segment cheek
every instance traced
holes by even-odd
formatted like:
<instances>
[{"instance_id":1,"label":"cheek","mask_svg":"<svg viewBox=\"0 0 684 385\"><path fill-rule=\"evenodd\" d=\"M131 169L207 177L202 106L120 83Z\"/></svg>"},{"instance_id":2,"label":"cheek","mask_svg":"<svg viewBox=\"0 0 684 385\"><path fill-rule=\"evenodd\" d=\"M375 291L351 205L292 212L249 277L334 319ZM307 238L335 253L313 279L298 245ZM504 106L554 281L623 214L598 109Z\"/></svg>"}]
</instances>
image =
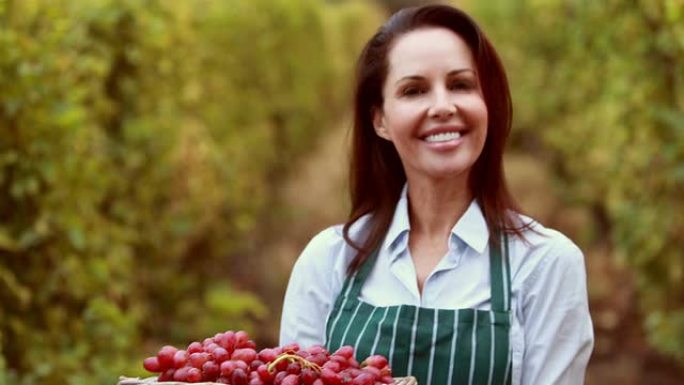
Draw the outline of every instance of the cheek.
<instances>
[{"instance_id":1,"label":"cheek","mask_svg":"<svg viewBox=\"0 0 684 385\"><path fill-rule=\"evenodd\" d=\"M405 135L407 131L411 131L420 117L420 116L417 112L415 107L407 105L402 105L397 103L397 104L388 105L388 107L385 111L385 121L389 132L395 135Z\"/></svg>"},{"instance_id":2,"label":"cheek","mask_svg":"<svg viewBox=\"0 0 684 385\"><path fill-rule=\"evenodd\" d=\"M486 128L488 124L488 112L485 102L480 98L474 98L462 104L461 109L466 116L465 117L469 120L469 124L475 127L482 128Z\"/></svg>"},{"instance_id":3,"label":"cheek","mask_svg":"<svg viewBox=\"0 0 684 385\"><path fill-rule=\"evenodd\" d=\"M481 151L486 141L487 136L489 116L487 108L484 102L481 98L472 98L468 104L463 104L462 112L467 124L474 130L472 132L474 141L473 144Z\"/></svg>"}]
</instances>

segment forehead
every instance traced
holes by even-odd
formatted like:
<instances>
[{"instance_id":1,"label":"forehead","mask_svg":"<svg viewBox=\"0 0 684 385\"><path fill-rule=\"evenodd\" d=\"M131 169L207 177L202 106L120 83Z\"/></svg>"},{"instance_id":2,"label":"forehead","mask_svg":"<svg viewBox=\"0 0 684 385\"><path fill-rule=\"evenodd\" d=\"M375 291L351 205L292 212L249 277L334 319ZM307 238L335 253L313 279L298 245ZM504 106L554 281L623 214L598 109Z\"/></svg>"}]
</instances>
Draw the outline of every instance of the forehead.
<instances>
[{"instance_id":1,"label":"forehead","mask_svg":"<svg viewBox=\"0 0 684 385\"><path fill-rule=\"evenodd\" d=\"M439 70L449 71L459 69L470 69L475 70L473 55L465 40L455 33L445 28L437 27L428 27L415 30L398 37L391 49L388 56L389 70L388 77L393 78L420 74L426 71Z\"/></svg>"}]
</instances>

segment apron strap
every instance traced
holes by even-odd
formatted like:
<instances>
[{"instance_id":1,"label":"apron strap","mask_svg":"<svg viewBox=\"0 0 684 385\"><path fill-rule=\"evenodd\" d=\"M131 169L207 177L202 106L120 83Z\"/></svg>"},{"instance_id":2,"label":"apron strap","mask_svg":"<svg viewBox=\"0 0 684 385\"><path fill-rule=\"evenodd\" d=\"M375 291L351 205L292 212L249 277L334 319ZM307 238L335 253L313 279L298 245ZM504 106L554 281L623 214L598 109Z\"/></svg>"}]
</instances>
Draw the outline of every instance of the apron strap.
<instances>
[{"instance_id":1,"label":"apron strap","mask_svg":"<svg viewBox=\"0 0 684 385\"><path fill-rule=\"evenodd\" d=\"M352 278L351 287L348 293L353 298L357 298L359 295L367 277L375 264L379 251L379 247L376 247L368 256L357 272Z\"/></svg>"},{"instance_id":2,"label":"apron strap","mask_svg":"<svg viewBox=\"0 0 684 385\"><path fill-rule=\"evenodd\" d=\"M493 311L506 312L510 310L510 269L508 243L508 236L504 233L501 237L495 235L500 241L492 247L490 244L490 258L491 302L491 307Z\"/></svg>"}]
</instances>

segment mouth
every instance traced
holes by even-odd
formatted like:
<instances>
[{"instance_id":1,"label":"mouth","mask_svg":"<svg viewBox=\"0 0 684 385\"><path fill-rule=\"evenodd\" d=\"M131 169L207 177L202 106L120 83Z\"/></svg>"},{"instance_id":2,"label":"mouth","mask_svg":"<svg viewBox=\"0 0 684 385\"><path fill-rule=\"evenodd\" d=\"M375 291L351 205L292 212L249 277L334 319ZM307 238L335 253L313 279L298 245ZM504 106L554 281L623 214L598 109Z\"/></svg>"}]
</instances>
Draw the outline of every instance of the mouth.
<instances>
[{"instance_id":1,"label":"mouth","mask_svg":"<svg viewBox=\"0 0 684 385\"><path fill-rule=\"evenodd\" d=\"M461 138L468 133L466 130L453 128L447 128L445 129L441 129L433 130L429 132L425 135L421 136L422 140L428 143L440 143L452 141L457 140Z\"/></svg>"},{"instance_id":2,"label":"mouth","mask_svg":"<svg viewBox=\"0 0 684 385\"><path fill-rule=\"evenodd\" d=\"M443 132L429 135L423 138L423 140L429 143L434 143L445 142L453 140L460 139L462 135L461 136L461 132Z\"/></svg>"}]
</instances>

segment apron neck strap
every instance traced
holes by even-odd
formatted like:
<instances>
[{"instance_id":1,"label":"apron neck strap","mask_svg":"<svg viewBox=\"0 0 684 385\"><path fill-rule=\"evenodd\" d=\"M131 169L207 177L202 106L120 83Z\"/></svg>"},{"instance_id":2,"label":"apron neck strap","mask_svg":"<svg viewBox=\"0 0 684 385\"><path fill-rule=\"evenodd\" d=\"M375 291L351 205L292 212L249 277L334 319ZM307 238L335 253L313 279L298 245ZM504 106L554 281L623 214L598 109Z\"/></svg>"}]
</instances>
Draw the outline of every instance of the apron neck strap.
<instances>
[{"instance_id":1,"label":"apron neck strap","mask_svg":"<svg viewBox=\"0 0 684 385\"><path fill-rule=\"evenodd\" d=\"M508 235L504 233L502 234L494 234L498 241L490 244L490 254L491 306L493 311L505 312L510 310L510 272L508 242Z\"/></svg>"},{"instance_id":2,"label":"apron neck strap","mask_svg":"<svg viewBox=\"0 0 684 385\"><path fill-rule=\"evenodd\" d=\"M359 296L364 283L367 277L375 264L379 251L380 247L376 247L367 257L356 273L351 277L351 285L350 294L352 298L356 298Z\"/></svg>"}]
</instances>

